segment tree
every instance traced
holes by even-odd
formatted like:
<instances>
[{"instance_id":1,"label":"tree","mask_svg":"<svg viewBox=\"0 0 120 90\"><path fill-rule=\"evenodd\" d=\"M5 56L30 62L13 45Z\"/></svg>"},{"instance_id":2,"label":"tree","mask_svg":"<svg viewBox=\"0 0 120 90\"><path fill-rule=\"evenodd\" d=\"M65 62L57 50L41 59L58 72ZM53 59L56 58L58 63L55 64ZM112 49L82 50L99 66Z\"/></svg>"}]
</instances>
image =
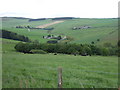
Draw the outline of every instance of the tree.
<instances>
[{"instance_id":1,"label":"tree","mask_svg":"<svg viewBox=\"0 0 120 90\"><path fill-rule=\"evenodd\" d=\"M92 44L94 44L93 40L91 43Z\"/></svg>"},{"instance_id":2,"label":"tree","mask_svg":"<svg viewBox=\"0 0 120 90\"><path fill-rule=\"evenodd\" d=\"M117 54L119 58L120 56L120 47L118 47Z\"/></svg>"},{"instance_id":3,"label":"tree","mask_svg":"<svg viewBox=\"0 0 120 90\"><path fill-rule=\"evenodd\" d=\"M48 49L48 44L41 44L40 47L41 50L47 51Z\"/></svg>"},{"instance_id":4,"label":"tree","mask_svg":"<svg viewBox=\"0 0 120 90\"><path fill-rule=\"evenodd\" d=\"M120 40L118 40L118 47L120 47Z\"/></svg>"},{"instance_id":5,"label":"tree","mask_svg":"<svg viewBox=\"0 0 120 90\"><path fill-rule=\"evenodd\" d=\"M48 36L47 34L47 37L51 37L50 33Z\"/></svg>"},{"instance_id":6,"label":"tree","mask_svg":"<svg viewBox=\"0 0 120 90\"><path fill-rule=\"evenodd\" d=\"M68 54L74 54L78 51L74 49L76 48L70 47L67 51Z\"/></svg>"},{"instance_id":7,"label":"tree","mask_svg":"<svg viewBox=\"0 0 120 90\"><path fill-rule=\"evenodd\" d=\"M91 54L94 55L101 55L100 47L94 46L96 45L89 45L89 46L91 50Z\"/></svg>"},{"instance_id":8,"label":"tree","mask_svg":"<svg viewBox=\"0 0 120 90\"><path fill-rule=\"evenodd\" d=\"M90 55L92 54L91 48L87 46L85 47L84 47L87 54Z\"/></svg>"},{"instance_id":9,"label":"tree","mask_svg":"<svg viewBox=\"0 0 120 90\"><path fill-rule=\"evenodd\" d=\"M33 49L39 49L40 48L40 44L38 40L36 40L32 42L31 45Z\"/></svg>"},{"instance_id":10,"label":"tree","mask_svg":"<svg viewBox=\"0 0 120 90\"><path fill-rule=\"evenodd\" d=\"M60 40L63 38L60 36L58 36L57 39Z\"/></svg>"},{"instance_id":11,"label":"tree","mask_svg":"<svg viewBox=\"0 0 120 90\"><path fill-rule=\"evenodd\" d=\"M17 46L14 47L17 51L25 53L30 53L30 51L32 48L29 43L25 43L21 42L15 45Z\"/></svg>"},{"instance_id":12,"label":"tree","mask_svg":"<svg viewBox=\"0 0 120 90\"><path fill-rule=\"evenodd\" d=\"M54 53L56 51L55 48L56 45L54 44L49 44L47 50L49 53Z\"/></svg>"},{"instance_id":13,"label":"tree","mask_svg":"<svg viewBox=\"0 0 120 90\"><path fill-rule=\"evenodd\" d=\"M82 55L86 56L87 55L91 55L92 53L91 48L88 46L84 45L82 48L81 52L79 53Z\"/></svg>"},{"instance_id":14,"label":"tree","mask_svg":"<svg viewBox=\"0 0 120 90\"><path fill-rule=\"evenodd\" d=\"M61 53L66 54L68 49L67 44L57 44L57 46L56 46L58 50L56 51L59 53Z\"/></svg>"},{"instance_id":15,"label":"tree","mask_svg":"<svg viewBox=\"0 0 120 90\"><path fill-rule=\"evenodd\" d=\"M116 53L116 48L109 47L108 50L109 48L110 55L115 55Z\"/></svg>"},{"instance_id":16,"label":"tree","mask_svg":"<svg viewBox=\"0 0 120 90\"><path fill-rule=\"evenodd\" d=\"M97 41L100 41L100 39L97 39Z\"/></svg>"},{"instance_id":17,"label":"tree","mask_svg":"<svg viewBox=\"0 0 120 90\"><path fill-rule=\"evenodd\" d=\"M30 26L27 26L27 28L30 28Z\"/></svg>"},{"instance_id":18,"label":"tree","mask_svg":"<svg viewBox=\"0 0 120 90\"><path fill-rule=\"evenodd\" d=\"M30 42L30 39L29 38L24 36L25 35L20 35L16 33L10 31L4 30L2 30L2 38L5 38L15 40L27 42Z\"/></svg>"},{"instance_id":19,"label":"tree","mask_svg":"<svg viewBox=\"0 0 120 90\"><path fill-rule=\"evenodd\" d=\"M107 48L102 48L101 50L101 54L104 56L106 56L110 55L109 49Z\"/></svg>"}]
</instances>

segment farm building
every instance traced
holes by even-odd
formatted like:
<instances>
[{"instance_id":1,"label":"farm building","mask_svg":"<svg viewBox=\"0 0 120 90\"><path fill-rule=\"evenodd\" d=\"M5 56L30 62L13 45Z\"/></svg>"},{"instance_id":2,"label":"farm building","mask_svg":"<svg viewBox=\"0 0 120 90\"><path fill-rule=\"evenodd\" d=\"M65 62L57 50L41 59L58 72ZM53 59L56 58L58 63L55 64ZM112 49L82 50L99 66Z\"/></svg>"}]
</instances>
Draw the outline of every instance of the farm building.
<instances>
[{"instance_id":1,"label":"farm building","mask_svg":"<svg viewBox=\"0 0 120 90\"><path fill-rule=\"evenodd\" d=\"M75 27L71 28L74 30L81 29L87 29L92 27L90 26L82 26L78 27Z\"/></svg>"}]
</instances>

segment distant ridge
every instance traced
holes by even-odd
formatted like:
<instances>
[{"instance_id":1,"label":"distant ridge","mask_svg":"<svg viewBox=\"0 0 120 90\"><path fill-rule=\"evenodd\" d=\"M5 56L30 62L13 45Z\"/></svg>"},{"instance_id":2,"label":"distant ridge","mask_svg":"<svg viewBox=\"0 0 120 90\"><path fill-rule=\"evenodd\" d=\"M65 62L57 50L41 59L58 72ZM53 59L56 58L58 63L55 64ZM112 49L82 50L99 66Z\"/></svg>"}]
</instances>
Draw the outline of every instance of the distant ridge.
<instances>
[{"instance_id":1,"label":"distant ridge","mask_svg":"<svg viewBox=\"0 0 120 90\"><path fill-rule=\"evenodd\" d=\"M71 19L80 19L80 18L81 17L60 17L48 18L36 18L36 19L24 17L15 17L3 16L4 17L0 17L1 18L9 18L22 19L29 19L29 21L36 21L49 19L56 20ZM81 19L120 19L120 17L112 18L91 18L87 17L89 18L81 18Z\"/></svg>"},{"instance_id":2,"label":"distant ridge","mask_svg":"<svg viewBox=\"0 0 120 90\"><path fill-rule=\"evenodd\" d=\"M63 20L70 19L75 19L75 17L58 17L56 18L52 18L52 20L62 20L65 19Z\"/></svg>"},{"instance_id":3,"label":"distant ridge","mask_svg":"<svg viewBox=\"0 0 120 90\"><path fill-rule=\"evenodd\" d=\"M29 19L29 23L31 21L37 21L46 20L48 18L40 18L38 19Z\"/></svg>"},{"instance_id":4,"label":"distant ridge","mask_svg":"<svg viewBox=\"0 0 120 90\"><path fill-rule=\"evenodd\" d=\"M21 19L29 19L31 18L21 17L8 17L4 16L6 17L0 17L1 18L10 18Z\"/></svg>"}]
</instances>

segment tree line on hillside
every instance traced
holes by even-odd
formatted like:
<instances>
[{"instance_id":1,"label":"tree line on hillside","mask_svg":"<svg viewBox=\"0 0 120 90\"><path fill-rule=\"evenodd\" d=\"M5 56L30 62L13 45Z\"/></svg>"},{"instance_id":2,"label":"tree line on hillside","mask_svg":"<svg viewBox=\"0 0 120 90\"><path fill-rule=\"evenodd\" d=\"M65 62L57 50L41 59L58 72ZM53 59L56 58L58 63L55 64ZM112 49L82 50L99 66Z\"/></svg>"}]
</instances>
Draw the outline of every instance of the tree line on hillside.
<instances>
[{"instance_id":1,"label":"tree line on hillside","mask_svg":"<svg viewBox=\"0 0 120 90\"><path fill-rule=\"evenodd\" d=\"M89 56L94 55L98 55L107 56L118 55L119 51L118 52L117 46L109 46L99 47L94 45L88 44L50 44L44 43L44 44L36 42L29 43L25 43L21 42L17 44L16 45L15 47L16 51L26 53L34 53L34 51L37 52L42 52L40 51L48 53L53 53L58 54L56 53L75 55L80 55L84 56L91 55Z\"/></svg>"},{"instance_id":2,"label":"tree line on hillside","mask_svg":"<svg viewBox=\"0 0 120 90\"><path fill-rule=\"evenodd\" d=\"M15 26L15 28L20 28L31 29L35 29L48 30L53 30L54 28L53 27L49 28L42 28L32 27L28 25L27 26L23 26L19 25L20 26Z\"/></svg>"},{"instance_id":3,"label":"tree line on hillside","mask_svg":"<svg viewBox=\"0 0 120 90\"><path fill-rule=\"evenodd\" d=\"M5 30L1 30L2 34L1 38L3 38L15 40L26 42L31 42L31 40L27 37L23 36L25 35L20 35L16 33L9 31Z\"/></svg>"},{"instance_id":4,"label":"tree line on hillside","mask_svg":"<svg viewBox=\"0 0 120 90\"><path fill-rule=\"evenodd\" d=\"M57 18L52 18L52 20L63 20L63 19L67 20L71 19L75 19L75 17L59 17Z\"/></svg>"},{"instance_id":5,"label":"tree line on hillside","mask_svg":"<svg viewBox=\"0 0 120 90\"><path fill-rule=\"evenodd\" d=\"M46 20L48 18L40 18L38 19L29 19L29 22L33 21L37 21Z\"/></svg>"}]
</instances>

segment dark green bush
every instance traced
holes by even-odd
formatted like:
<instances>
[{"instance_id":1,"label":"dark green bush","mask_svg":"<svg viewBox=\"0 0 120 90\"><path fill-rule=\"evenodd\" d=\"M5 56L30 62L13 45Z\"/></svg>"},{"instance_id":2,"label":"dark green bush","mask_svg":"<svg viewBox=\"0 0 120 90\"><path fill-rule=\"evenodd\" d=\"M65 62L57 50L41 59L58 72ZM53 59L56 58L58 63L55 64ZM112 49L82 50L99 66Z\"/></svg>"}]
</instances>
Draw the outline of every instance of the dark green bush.
<instances>
[{"instance_id":1,"label":"dark green bush","mask_svg":"<svg viewBox=\"0 0 120 90\"><path fill-rule=\"evenodd\" d=\"M117 45L118 43L118 47L120 47L120 41L119 39Z\"/></svg>"},{"instance_id":2,"label":"dark green bush","mask_svg":"<svg viewBox=\"0 0 120 90\"><path fill-rule=\"evenodd\" d=\"M20 52L26 53L30 53L30 51L32 48L30 44L31 43L25 43L21 42L17 44L16 43L15 49Z\"/></svg>"},{"instance_id":3,"label":"dark green bush","mask_svg":"<svg viewBox=\"0 0 120 90\"><path fill-rule=\"evenodd\" d=\"M108 48L102 48L101 51L101 55L106 56L110 55L110 52Z\"/></svg>"},{"instance_id":4,"label":"dark green bush","mask_svg":"<svg viewBox=\"0 0 120 90\"><path fill-rule=\"evenodd\" d=\"M109 46L108 44L105 48L105 46L98 46L86 44L50 44L46 43L42 44L37 41L36 42L28 43L22 43L24 42L18 43L15 47L15 49L20 52L27 53L38 53L42 54L51 53L55 53L70 54L89 55L99 55L106 56L115 55L119 55L120 51L120 48L119 51L117 47Z\"/></svg>"}]
</instances>

